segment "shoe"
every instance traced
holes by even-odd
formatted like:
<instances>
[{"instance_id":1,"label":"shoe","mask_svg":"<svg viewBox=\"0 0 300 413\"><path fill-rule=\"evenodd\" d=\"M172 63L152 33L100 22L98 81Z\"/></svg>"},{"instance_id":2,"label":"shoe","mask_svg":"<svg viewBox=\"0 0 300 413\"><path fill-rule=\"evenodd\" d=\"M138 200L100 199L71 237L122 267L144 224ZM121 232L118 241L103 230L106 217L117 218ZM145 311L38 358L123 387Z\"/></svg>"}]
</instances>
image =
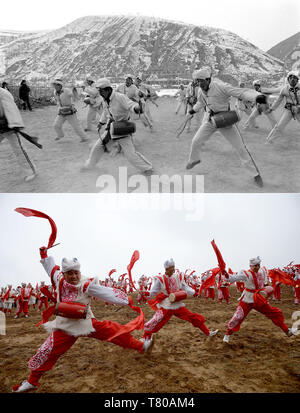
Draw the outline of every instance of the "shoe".
<instances>
[{"instance_id":1,"label":"shoe","mask_svg":"<svg viewBox=\"0 0 300 413\"><path fill-rule=\"evenodd\" d=\"M188 165L187 163L186 168L187 170L191 169L199 163L202 161L200 160L196 161L192 161L188 162Z\"/></svg>"},{"instance_id":2,"label":"shoe","mask_svg":"<svg viewBox=\"0 0 300 413\"><path fill-rule=\"evenodd\" d=\"M223 342L228 343L229 343L230 337L229 335L225 335L223 339Z\"/></svg>"},{"instance_id":3,"label":"shoe","mask_svg":"<svg viewBox=\"0 0 300 413\"><path fill-rule=\"evenodd\" d=\"M151 339L145 339L144 343L143 344L143 354L149 354L147 355L151 354L154 344L154 336L152 336Z\"/></svg>"},{"instance_id":4,"label":"shoe","mask_svg":"<svg viewBox=\"0 0 300 413\"><path fill-rule=\"evenodd\" d=\"M20 318L16 315L15 314L14 319Z\"/></svg>"},{"instance_id":5,"label":"shoe","mask_svg":"<svg viewBox=\"0 0 300 413\"><path fill-rule=\"evenodd\" d=\"M298 335L299 333L297 328L293 327L291 328L289 328L286 334L289 338L290 337L294 335Z\"/></svg>"},{"instance_id":6,"label":"shoe","mask_svg":"<svg viewBox=\"0 0 300 413\"><path fill-rule=\"evenodd\" d=\"M144 173L146 176L150 176L154 173L153 169L149 169L149 170L144 171Z\"/></svg>"},{"instance_id":7,"label":"shoe","mask_svg":"<svg viewBox=\"0 0 300 413\"><path fill-rule=\"evenodd\" d=\"M210 331L209 336L210 337L211 337L215 336L218 332L220 330L217 329L213 331Z\"/></svg>"},{"instance_id":8,"label":"shoe","mask_svg":"<svg viewBox=\"0 0 300 413\"><path fill-rule=\"evenodd\" d=\"M25 318L28 318L30 316L26 315L25 314Z\"/></svg>"},{"instance_id":9,"label":"shoe","mask_svg":"<svg viewBox=\"0 0 300 413\"><path fill-rule=\"evenodd\" d=\"M84 165L80 168L80 172L84 172L91 171L97 168L94 166L94 167L92 166Z\"/></svg>"},{"instance_id":10,"label":"shoe","mask_svg":"<svg viewBox=\"0 0 300 413\"><path fill-rule=\"evenodd\" d=\"M87 128L84 129L85 132L92 131L91 129Z\"/></svg>"},{"instance_id":11,"label":"shoe","mask_svg":"<svg viewBox=\"0 0 300 413\"><path fill-rule=\"evenodd\" d=\"M35 179L37 175L37 173L33 173L29 175L24 178L25 183L26 182L29 182Z\"/></svg>"},{"instance_id":12,"label":"shoe","mask_svg":"<svg viewBox=\"0 0 300 413\"><path fill-rule=\"evenodd\" d=\"M35 386L31 384L26 380L24 381L23 381L21 385L14 386L12 391L15 392L25 392L33 389L37 389L37 386Z\"/></svg>"},{"instance_id":13,"label":"shoe","mask_svg":"<svg viewBox=\"0 0 300 413\"><path fill-rule=\"evenodd\" d=\"M90 142L90 139L86 138L82 138L80 141L81 143L84 142Z\"/></svg>"},{"instance_id":14,"label":"shoe","mask_svg":"<svg viewBox=\"0 0 300 413\"><path fill-rule=\"evenodd\" d=\"M64 137L57 137L53 140L58 141Z\"/></svg>"},{"instance_id":15,"label":"shoe","mask_svg":"<svg viewBox=\"0 0 300 413\"><path fill-rule=\"evenodd\" d=\"M263 181L260 175L258 175L254 177L254 181L257 186L261 188L263 187Z\"/></svg>"}]
</instances>

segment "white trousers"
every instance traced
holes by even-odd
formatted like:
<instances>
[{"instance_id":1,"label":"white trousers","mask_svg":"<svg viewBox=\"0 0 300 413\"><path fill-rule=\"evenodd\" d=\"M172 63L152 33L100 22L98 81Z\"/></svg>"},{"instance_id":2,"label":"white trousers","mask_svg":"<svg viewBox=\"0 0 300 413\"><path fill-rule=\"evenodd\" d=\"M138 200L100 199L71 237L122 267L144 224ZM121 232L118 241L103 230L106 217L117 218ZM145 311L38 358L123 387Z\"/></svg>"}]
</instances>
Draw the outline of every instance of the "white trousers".
<instances>
[{"instance_id":1,"label":"white trousers","mask_svg":"<svg viewBox=\"0 0 300 413\"><path fill-rule=\"evenodd\" d=\"M152 169L152 164L140 153L136 150L131 136L126 137L116 141L115 142L111 141L107 144L108 148L112 146L117 142L121 147L125 156L130 163L138 169L143 172L147 171ZM85 164L85 166L90 167L94 167L100 159L104 152L104 148L101 141L100 137L96 142L92 148L88 159Z\"/></svg>"},{"instance_id":2,"label":"white trousers","mask_svg":"<svg viewBox=\"0 0 300 413\"><path fill-rule=\"evenodd\" d=\"M86 121L86 125L87 129L92 129L92 123L95 122L97 115L101 116L101 110L90 105L88 105L87 116Z\"/></svg>"},{"instance_id":3,"label":"white trousers","mask_svg":"<svg viewBox=\"0 0 300 413\"><path fill-rule=\"evenodd\" d=\"M290 110L284 109L284 111L279 121L271 131L268 136L266 140L273 140L277 138L282 137L282 134L284 130L287 125L293 118L293 117ZM294 115L296 120L300 123L300 113L297 113Z\"/></svg>"},{"instance_id":4,"label":"white trousers","mask_svg":"<svg viewBox=\"0 0 300 413\"><path fill-rule=\"evenodd\" d=\"M245 128L250 127L254 127L255 125L255 121L256 119L260 114L256 107L254 107L251 113L251 114L247 120L244 125ZM263 116L264 114L267 118L272 128L273 129L276 124L277 123L273 113L264 113L263 111Z\"/></svg>"},{"instance_id":5,"label":"white trousers","mask_svg":"<svg viewBox=\"0 0 300 413\"><path fill-rule=\"evenodd\" d=\"M57 115L54 124L54 128L56 132L58 138L63 138L64 136L63 130L62 128L63 124L67 121L72 127L73 129L79 137L83 140L87 140L88 138L87 136L80 125L77 117L76 114L71 114L73 115L68 115L64 116L60 115Z\"/></svg>"},{"instance_id":6,"label":"white trousers","mask_svg":"<svg viewBox=\"0 0 300 413\"><path fill-rule=\"evenodd\" d=\"M194 136L191 144L191 148L189 158L189 162L197 161L200 160L201 146L217 131L219 131L231 145L236 151L240 159L242 164L246 169L249 174L254 177L259 174L255 167L248 152L243 144L242 139L235 125L223 128L217 129L212 123L207 120L205 120L200 127Z\"/></svg>"},{"instance_id":7,"label":"white trousers","mask_svg":"<svg viewBox=\"0 0 300 413\"><path fill-rule=\"evenodd\" d=\"M24 147L23 147L20 135L17 135L13 132L5 132L0 135L0 142L5 138L6 138L11 147L11 148L15 155L18 163L25 177L29 174L34 173L36 172L36 168L34 164L31 159L30 159L28 154Z\"/></svg>"}]
</instances>

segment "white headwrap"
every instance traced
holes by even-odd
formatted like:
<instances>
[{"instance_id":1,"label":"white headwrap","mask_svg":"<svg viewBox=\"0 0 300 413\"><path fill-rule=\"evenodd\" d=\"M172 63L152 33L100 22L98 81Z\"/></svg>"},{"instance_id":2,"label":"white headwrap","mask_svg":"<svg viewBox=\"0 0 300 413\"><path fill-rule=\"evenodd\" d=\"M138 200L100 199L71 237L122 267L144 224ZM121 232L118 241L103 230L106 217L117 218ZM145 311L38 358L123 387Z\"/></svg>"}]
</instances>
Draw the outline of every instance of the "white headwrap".
<instances>
[{"instance_id":1,"label":"white headwrap","mask_svg":"<svg viewBox=\"0 0 300 413\"><path fill-rule=\"evenodd\" d=\"M102 90L102 88L111 87L111 83L110 83L109 79L105 78L101 78L96 81L94 86L97 88L101 88Z\"/></svg>"},{"instance_id":2,"label":"white headwrap","mask_svg":"<svg viewBox=\"0 0 300 413\"><path fill-rule=\"evenodd\" d=\"M254 80L253 83L253 87L255 85L259 85L259 87L261 83L260 80Z\"/></svg>"},{"instance_id":3,"label":"white headwrap","mask_svg":"<svg viewBox=\"0 0 300 413\"><path fill-rule=\"evenodd\" d=\"M287 74L287 80L290 76L294 76L298 78L299 80L299 72L295 70L291 71Z\"/></svg>"},{"instance_id":4,"label":"white headwrap","mask_svg":"<svg viewBox=\"0 0 300 413\"><path fill-rule=\"evenodd\" d=\"M257 258L251 258L249 261L250 266L260 264L261 262L261 260L259 256L255 257Z\"/></svg>"},{"instance_id":5,"label":"white headwrap","mask_svg":"<svg viewBox=\"0 0 300 413\"><path fill-rule=\"evenodd\" d=\"M80 264L77 258L67 259L69 258L63 258L61 268L62 266L62 272L66 272L70 270L75 270L79 271L80 269Z\"/></svg>"},{"instance_id":6,"label":"white headwrap","mask_svg":"<svg viewBox=\"0 0 300 413\"><path fill-rule=\"evenodd\" d=\"M175 262L174 262L173 258L169 258L171 259L165 261L164 264L165 269L175 266Z\"/></svg>"},{"instance_id":7,"label":"white headwrap","mask_svg":"<svg viewBox=\"0 0 300 413\"><path fill-rule=\"evenodd\" d=\"M211 77L211 72L210 68L204 68L197 70L193 72L192 77L194 80L199 79L206 79Z\"/></svg>"}]
</instances>

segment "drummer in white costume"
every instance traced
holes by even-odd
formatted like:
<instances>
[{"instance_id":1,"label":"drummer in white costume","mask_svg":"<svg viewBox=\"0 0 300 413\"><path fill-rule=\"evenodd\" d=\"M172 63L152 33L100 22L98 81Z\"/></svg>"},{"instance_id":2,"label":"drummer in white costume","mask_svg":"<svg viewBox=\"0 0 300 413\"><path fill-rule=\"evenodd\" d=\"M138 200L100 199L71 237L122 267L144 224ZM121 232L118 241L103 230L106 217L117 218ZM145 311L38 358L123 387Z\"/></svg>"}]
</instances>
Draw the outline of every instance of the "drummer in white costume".
<instances>
[{"instance_id":1,"label":"drummer in white costume","mask_svg":"<svg viewBox=\"0 0 300 413\"><path fill-rule=\"evenodd\" d=\"M84 101L88 106L86 122L86 127L83 131L92 131L93 127L92 123L96 121L97 114L100 118L102 110L102 104L103 100L99 94L99 91L95 88L95 84L94 80L92 76L88 75L85 82L86 84L84 91L85 96Z\"/></svg>"},{"instance_id":2,"label":"drummer in white costume","mask_svg":"<svg viewBox=\"0 0 300 413\"><path fill-rule=\"evenodd\" d=\"M249 101L255 101L260 94L258 92L248 89L234 87L226 83L218 81L212 80L211 75L211 70L208 68L203 68L193 73L193 78L198 80L200 85L200 90L198 96L198 100L195 106L188 112L192 115L205 107L206 113L200 127L193 138L189 158L186 169L192 168L201 162L200 156L202 147L205 143L216 131L220 132L236 151L242 163L249 175L253 177L255 184L261 187L263 186L262 180L252 161L250 156L243 143L237 127L233 124L229 126L218 128L213 124L211 118L220 112L228 112L230 109L230 98L234 97Z\"/></svg>"},{"instance_id":3,"label":"drummer in white costume","mask_svg":"<svg viewBox=\"0 0 300 413\"><path fill-rule=\"evenodd\" d=\"M82 169L82 171L93 169L96 165L106 150L107 152L106 144L111 145L112 141L109 137L110 126L113 121L128 121L131 113L140 113L140 108L139 104L131 100L126 96L120 93L113 91L110 81L106 78L102 78L97 81L95 85L99 90L100 94L104 100L104 108L99 125L99 131L105 124L105 132L96 142L92 148L88 159ZM136 150L130 133L124 133L124 136L117 136L118 139L114 139L114 145L119 145L128 161L143 173L147 175L151 175L153 171L151 162L148 161L141 153Z\"/></svg>"},{"instance_id":4,"label":"drummer in white costume","mask_svg":"<svg viewBox=\"0 0 300 413\"><path fill-rule=\"evenodd\" d=\"M60 268L56 265L53 257L47 257L47 248L43 247L40 250L42 264L56 290L58 306L68 307L68 315L58 316L52 321L43 320L43 325L50 335L32 358L28 361L28 366L31 371L28 380L23 381L22 385L17 385L13 387L13 392L23 392L35 389L39 386L39 380L44 373L50 370L61 356L75 343L79 336L83 336L111 342L124 348L130 348L142 353L150 352L153 345L153 340L148 340L140 341L133 337L130 333L135 328L129 327L127 331L123 329L127 327L115 322L104 320L100 321L95 318L90 307L90 300L93 297L121 306L131 305L127 295L120 290L102 286L97 278L84 278L81 274L79 261L75 258L71 259L63 258L62 263L62 272L60 272ZM79 318L69 317L71 312L78 312L78 306L85 314L86 318ZM121 334L117 333L121 330Z\"/></svg>"}]
</instances>

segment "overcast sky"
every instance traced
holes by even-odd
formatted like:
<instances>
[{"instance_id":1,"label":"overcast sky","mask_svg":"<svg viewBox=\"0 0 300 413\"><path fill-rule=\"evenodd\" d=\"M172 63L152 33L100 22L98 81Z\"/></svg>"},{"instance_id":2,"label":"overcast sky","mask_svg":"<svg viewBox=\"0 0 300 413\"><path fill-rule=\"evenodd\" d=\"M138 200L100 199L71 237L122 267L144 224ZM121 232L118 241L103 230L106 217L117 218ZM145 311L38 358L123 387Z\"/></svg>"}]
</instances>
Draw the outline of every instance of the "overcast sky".
<instances>
[{"instance_id":1,"label":"overcast sky","mask_svg":"<svg viewBox=\"0 0 300 413\"><path fill-rule=\"evenodd\" d=\"M78 18L89 15L113 15L120 14L143 15L170 19L198 25L203 25L230 30L259 47L265 51L299 31L300 23L300 0L216 0L212 1L196 0L183 1L165 0L153 0L149 1L133 0L116 0L108 2L102 2L95 0L76 1L72 0L53 0L49 1L29 0L6 0L1 6L1 21L0 30L40 30L60 28Z\"/></svg>"},{"instance_id":2,"label":"overcast sky","mask_svg":"<svg viewBox=\"0 0 300 413\"><path fill-rule=\"evenodd\" d=\"M133 275L136 280L142 273L152 277L163 271L163 262L172 256L181 272L187 269L195 270L200 273L217 265L217 260L210 243L213 238L221 251L226 264L235 271L248 267L249 258L260 255L266 268L282 267L293 261L300 264L299 246L300 220L299 222L300 194L198 194L204 201L204 214L200 221L188 221L187 207L193 208L187 204L184 210L165 209L154 210L147 206L140 210L136 207L141 199L150 199L148 194L0 194L0 222L1 226L0 255L1 266L0 277L0 286L4 286L11 282L15 287L23 281L30 282L34 285L42 280L50 282L39 261L39 246L47 245L50 234L50 226L47 220L33 217L26 217L13 211L17 207L25 207L40 210L54 219L58 227L57 241L62 244L50 250L59 266L63 257L77 257L81 264L82 274L89 277L94 276L104 279L112 268L116 268L115 278L125 272L134 249L140 250L140 257L133 269ZM150 194L158 199L173 196L168 194ZM105 203L112 200L115 196L118 201L115 205Z\"/></svg>"}]
</instances>

